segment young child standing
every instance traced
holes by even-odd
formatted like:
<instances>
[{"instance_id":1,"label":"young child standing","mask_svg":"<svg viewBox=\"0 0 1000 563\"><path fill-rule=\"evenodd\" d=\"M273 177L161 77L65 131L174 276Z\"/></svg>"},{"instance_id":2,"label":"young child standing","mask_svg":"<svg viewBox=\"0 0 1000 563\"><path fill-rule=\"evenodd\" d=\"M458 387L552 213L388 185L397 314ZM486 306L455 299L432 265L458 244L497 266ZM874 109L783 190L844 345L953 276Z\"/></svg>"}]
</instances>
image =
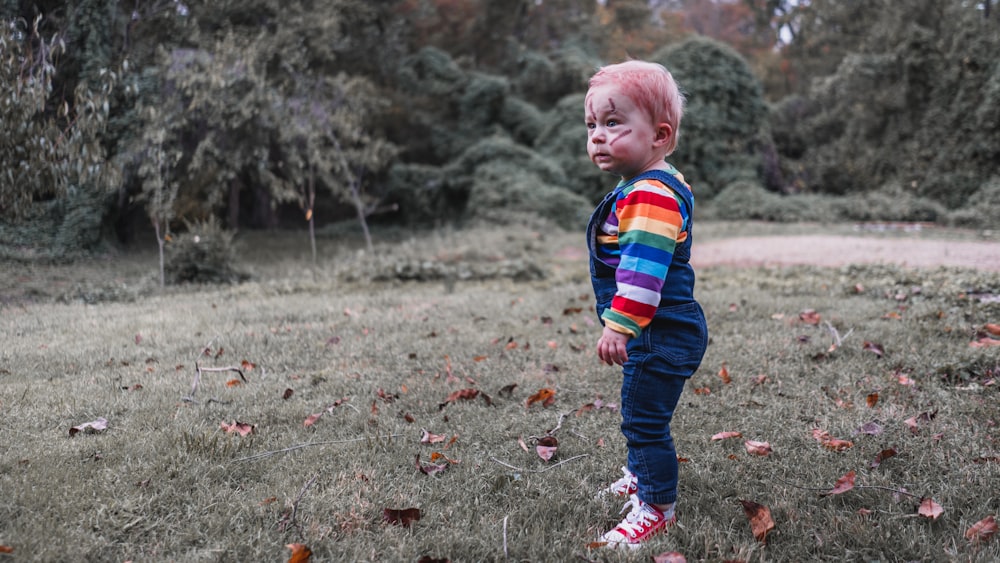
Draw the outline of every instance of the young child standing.
<instances>
[{"instance_id":1,"label":"young child standing","mask_svg":"<svg viewBox=\"0 0 1000 563\"><path fill-rule=\"evenodd\" d=\"M707 345L708 335L704 314L693 293L695 279L690 260L693 196L682 175L664 159L676 148L684 100L673 77L662 65L638 60L602 67L590 80L585 105L589 158L602 170L621 177L617 187L605 197L592 216L587 230L591 277L603 330L597 345L597 355L605 364L622 366L621 429L627 443L628 454L624 477L603 491L630 496L631 510L621 523L600 538L609 548L635 547L674 523L679 466L669 427L685 383L699 367Z\"/></svg>"}]
</instances>

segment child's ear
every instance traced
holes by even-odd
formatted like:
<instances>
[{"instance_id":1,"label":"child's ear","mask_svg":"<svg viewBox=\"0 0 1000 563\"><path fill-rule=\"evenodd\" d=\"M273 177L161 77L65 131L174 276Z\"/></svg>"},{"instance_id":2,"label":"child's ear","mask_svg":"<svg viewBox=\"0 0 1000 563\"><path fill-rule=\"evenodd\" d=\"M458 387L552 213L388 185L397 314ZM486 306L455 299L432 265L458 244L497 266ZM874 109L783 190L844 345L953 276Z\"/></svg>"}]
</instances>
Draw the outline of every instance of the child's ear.
<instances>
[{"instance_id":1,"label":"child's ear","mask_svg":"<svg viewBox=\"0 0 1000 563\"><path fill-rule=\"evenodd\" d=\"M661 146L670 142L673 136L673 128L669 123L661 122L656 125L654 140L654 146Z\"/></svg>"}]
</instances>

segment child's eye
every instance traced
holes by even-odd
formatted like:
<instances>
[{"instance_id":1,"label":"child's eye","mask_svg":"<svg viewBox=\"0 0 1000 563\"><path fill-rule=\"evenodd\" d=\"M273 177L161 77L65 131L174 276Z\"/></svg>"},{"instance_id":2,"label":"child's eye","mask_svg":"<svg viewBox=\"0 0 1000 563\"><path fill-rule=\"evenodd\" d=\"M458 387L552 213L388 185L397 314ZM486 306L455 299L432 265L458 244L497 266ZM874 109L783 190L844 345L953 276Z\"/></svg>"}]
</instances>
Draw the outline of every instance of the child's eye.
<instances>
[{"instance_id":1,"label":"child's eye","mask_svg":"<svg viewBox=\"0 0 1000 563\"><path fill-rule=\"evenodd\" d=\"M617 125L619 125L618 124L617 120L608 120L606 124L607 127L613 127Z\"/></svg>"},{"instance_id":2,"label":"child's eye","mask_svg":"<svg viewBox=\"0 0 1000 563\"><path fill-rule=\"evenodd\" d=\"M592 122L587 122L586 125L588 129L594 129L596 128L596 124Z\"/></svg>"}]
</instances>

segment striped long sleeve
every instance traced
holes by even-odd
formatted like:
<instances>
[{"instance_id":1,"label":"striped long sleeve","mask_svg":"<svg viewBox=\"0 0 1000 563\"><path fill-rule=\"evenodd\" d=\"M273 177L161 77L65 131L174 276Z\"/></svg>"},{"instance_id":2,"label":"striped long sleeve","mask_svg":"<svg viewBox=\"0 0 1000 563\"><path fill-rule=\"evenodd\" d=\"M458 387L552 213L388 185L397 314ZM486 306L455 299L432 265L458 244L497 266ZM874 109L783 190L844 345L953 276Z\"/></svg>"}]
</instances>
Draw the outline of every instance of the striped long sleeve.
<instances>
[{"instance_id":1,"label":"striped long sleeve","mask_svg":"<svg viewBox=\"0 0 1000 563\"><path fill-rule=\"evenodd\" d=\"M650 323L659 304L661 292L676 246L686 240L687 234L684 228L688 219L682 211L682 207L673 191L658 180L641 180L621 191L617 198L614 210L605 221L598 236L598 243L603 260L616 268L617 292L609 308L602 315L605 324L614 330L635 337Z\"/></svg>"}]
</instances>

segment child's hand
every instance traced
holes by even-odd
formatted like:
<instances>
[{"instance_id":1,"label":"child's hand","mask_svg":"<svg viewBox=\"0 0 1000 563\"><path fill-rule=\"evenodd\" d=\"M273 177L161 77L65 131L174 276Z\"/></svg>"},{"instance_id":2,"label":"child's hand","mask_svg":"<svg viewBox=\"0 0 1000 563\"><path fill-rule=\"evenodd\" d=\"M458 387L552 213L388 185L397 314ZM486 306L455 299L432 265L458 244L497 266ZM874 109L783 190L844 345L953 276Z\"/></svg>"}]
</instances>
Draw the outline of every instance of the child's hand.
<instances>
[{"instance_id":1,"label":"child's hand","mask_svg":"<svg viewBox=\"0 0 1000 563\"><path fill-rule=\"evenodd\" d=\"M597 354L600 359L608 365L623 365L628 359L626 348L627 343L630 337L605 326L597 345Z\"/></svg>"}]
</instances>

